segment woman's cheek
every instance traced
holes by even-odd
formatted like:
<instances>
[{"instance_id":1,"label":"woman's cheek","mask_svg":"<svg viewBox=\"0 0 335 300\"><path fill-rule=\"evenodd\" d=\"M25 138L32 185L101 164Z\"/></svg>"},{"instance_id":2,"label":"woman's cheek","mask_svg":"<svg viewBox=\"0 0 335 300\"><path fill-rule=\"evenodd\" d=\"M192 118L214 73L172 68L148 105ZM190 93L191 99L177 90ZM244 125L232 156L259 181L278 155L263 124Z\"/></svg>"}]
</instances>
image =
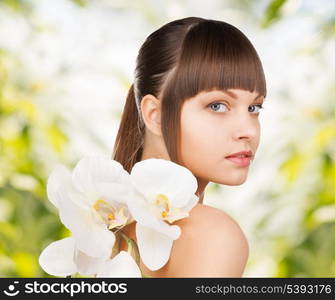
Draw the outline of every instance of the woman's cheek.
<instances>
[{"instance_id":1,"label":"woman's cheek","mask_svg":"<svg viewBox=\"0 0 335 300\"><path fill-rule=\"evenodd\" d=\"M193 119L193 122L186 122L183 124L189 124L192 126L181 126L181 137L182 156L184 161L190 168L198 166L198 168L200 164L210 165L212 160L215 156L215 152L217 152L219 147L218 142L221 138L221 137L217 135L218 128L213 127L209 121L205 118L200 118L196 119Z\"/></svg>"}]
</instances>

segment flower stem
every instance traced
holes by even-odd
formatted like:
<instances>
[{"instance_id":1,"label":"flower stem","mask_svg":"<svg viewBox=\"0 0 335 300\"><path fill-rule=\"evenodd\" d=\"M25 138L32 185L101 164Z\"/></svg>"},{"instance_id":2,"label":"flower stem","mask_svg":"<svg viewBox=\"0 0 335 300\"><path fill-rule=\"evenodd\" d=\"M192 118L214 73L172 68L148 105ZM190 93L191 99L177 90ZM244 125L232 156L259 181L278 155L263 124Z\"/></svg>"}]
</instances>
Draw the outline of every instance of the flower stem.
<instances>
[{"instance_id":1,"label":"flower stem","mask_svg":"<svg viewBox=\"0 0 335 300\"><path fill-rule=\"evenodd\" d=\"M140 258L138 246L136 242L132 239L130 238L122 232L120 230L119 234L124 238L127 243L128 247L128 252L131 256L132 255L132 251L134 251L136 256L135 260L138 265L140 265Z\"/></svg>"}]
</instances>

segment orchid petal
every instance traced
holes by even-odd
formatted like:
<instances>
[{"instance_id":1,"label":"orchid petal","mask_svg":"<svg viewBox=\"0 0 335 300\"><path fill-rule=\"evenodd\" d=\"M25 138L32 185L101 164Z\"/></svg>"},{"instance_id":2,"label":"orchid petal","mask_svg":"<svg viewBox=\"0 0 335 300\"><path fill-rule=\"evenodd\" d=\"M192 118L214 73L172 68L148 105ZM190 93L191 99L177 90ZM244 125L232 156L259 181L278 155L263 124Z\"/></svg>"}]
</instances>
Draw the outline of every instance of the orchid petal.
<instances>
[{"instance_id":1,"label":"orchid petal","mask_svg":"<svg viewBox=\"0 0 335 300\"><path fill-rule=\"evenodd\" d=\"M98 272L98 271L102 266L105 262L106 260L105 258L101 258L93 257L87 255L83 252L77 249L76 249L74 257L74 261L78 268L77 272L85 276L92 276Z\"/></svg>"},{"instance_id":2,"label":"orchid petal","mask_svg":"<svg viewBox=\"0 0 335 300\"><path fill-rule=\"evenodd\" d=\"M100 182L119 182L125 184L129 184L129 175L120 163L107 157L103 155L97 156L86 156L79 161L73 170L72 177L73 183L76 188L81 192L86 194L90 193L95 190L95 184Z\"/></svg>"},{"instance_id":3,"label":"orchid petal","mask_svg":"<svg viewBox=\"0 0 335 300\"><path fill-rule=\"evenodd\" d=\"M60 193L60 198L59 215L62 223L72 232L77 244L77 247L88 255L95 257L108 257L112 248L113 248L115 240L114 234L108 230L107 226L101 219L98 223L98 217L94 217L94 213L96 214L93 209L84 209L76 204L72 199L78 196L77 193L70 193L69 191L66 193Z\"/></svg>"},{"instance_id":4,"label":"orchid petal","mask_svg":"<svg viewBox=\"0 0 335 300\"><path fill-rule=\"evenodd\" d=\"M72 237L69 237L53 242L44 249L40 255L38 260L40 265L45 272L51 275L63 277L73 274L77 272L77 267L73 260L75 248L75 241Z\"/></svg>"},{"instance_id":5,"label":"orchid petal","mask_svg":"<svg viewBox=\"0 0 335 300\"><path fill-rule=\"evenodd\" d=\"M113 258L109 260L102 267L98 272L96 277L114 277L121 278L138 277L142 277L141 271L140 269L132 257L128 252L124 251L120 251L120 253L118 254Z\"/></svg>"},{"instance_id":6,"label":"orchid petal","mask_svg":"<svg viewBox=\"0 0 335 300\"><path fill-rule=\"evenodd\" d=\"M127 201L127 199L133 197L133 193L131 184L127 185L116 182L112 182L108 183L104 182L102 183L96 183L95 186L98 197L104 199L111 204L115 202L122 203L120 204L125 204Z\"/></svg>"},{"instance_id":7,"label":"orchid petal","mask_svg":"<svg viewBox=\"0 0 335 300\"><path fill-rule=\"evenodd\" d=\"M148 205L139 197L131 199L127 202L128 208L132 216L137 222L146 227L154 229L159 232L169 237L174 240L180 236L181 232L179 226L175 225L170 225L159 219L150 212Z\"/></svg>"},{"instance_id":8,"label":"orchid petal","mask_svg":"<svg viewBox=\"0 0 335 300\"><path fill-rule=\"evenodd\" d=\"M160 233L153 229L142 226L138 222L136 225L136 232L137 240L140 256L143 262L150 270L154 271L159 269L165 265L169 259L173 242L173 240L165 235Z\"/></svg>"},{"instance_id":9,"label":"orchid petal","mask_svg":"<svg viewBox=\"0 0 335 300\"><path fill-rule=\"evenodd\" d=\"M50 174L47 181L47 193L49 201L57 208L59 207L59 192L60 190L64 190L68 186L71 181L71 174L69 170L63 165L61 164L57 164Z\"/></svg>"}]
</instances>

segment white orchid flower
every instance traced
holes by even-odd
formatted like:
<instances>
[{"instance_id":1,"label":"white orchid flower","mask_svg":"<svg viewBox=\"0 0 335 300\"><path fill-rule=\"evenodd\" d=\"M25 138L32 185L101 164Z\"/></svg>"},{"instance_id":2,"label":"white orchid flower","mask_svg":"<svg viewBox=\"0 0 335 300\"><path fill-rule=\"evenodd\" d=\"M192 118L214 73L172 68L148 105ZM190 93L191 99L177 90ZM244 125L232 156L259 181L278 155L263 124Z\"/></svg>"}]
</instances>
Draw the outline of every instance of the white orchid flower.
<instances>
[{"instance_id":1,"label":"white orchid flower","mask_svg":"<svg viewBox=\"0 0 335 300\"><path fill-rule=\"evenodd\" d=\"M142 277L141 271L132 257L128 252L122 251L111 259L97 258L88 256L76 248L76 243L74 237L68 237L63 239L53 242L46 247L39 256L39 263L44 271L51 275L62 277L73 275L77 273L86 276L105 277Z\"/></svg>"},{"instance_id":2,"label":"white orchid flower","mask_svg":"<svg viewBox=\"0 0 335 300\"><path fill-rule=\"evenodd\" d=\"M181 231L179 226L171 224L175 221L189 216L189 212L197 203L199 198L195 195L197 188L197 181L190 170L171 161L162 159L150 158L136 163L132 168L130 176L133 185L138 194L136 197L128 198L127 204L133 218L137 221L136 226L136 237L140 255L143 262L150 270L156 270L164 266L169 259L173 241L179 238Z\"/></svg>"},{"instance_id":3,"label":"white orchid flower","mask_svg":"<svg viewBox=\"0 0 335 300\"><path fill-rule=\"evenodd\" d=\"M49 200L55 205L59 212L60 218L63 224L71 231L76 244L76 248L88 256L103 259L110 257L115 241L115 236L113 232L132 222L133 220L127 208L127 198L132 196L132 190L128 172L124 170L121 164L104 156L86 156L79 161L75 167L72 173L63 165L57 165L52 172L48 179L47 186L47 192Z\"/></svg>"}]
</instances>

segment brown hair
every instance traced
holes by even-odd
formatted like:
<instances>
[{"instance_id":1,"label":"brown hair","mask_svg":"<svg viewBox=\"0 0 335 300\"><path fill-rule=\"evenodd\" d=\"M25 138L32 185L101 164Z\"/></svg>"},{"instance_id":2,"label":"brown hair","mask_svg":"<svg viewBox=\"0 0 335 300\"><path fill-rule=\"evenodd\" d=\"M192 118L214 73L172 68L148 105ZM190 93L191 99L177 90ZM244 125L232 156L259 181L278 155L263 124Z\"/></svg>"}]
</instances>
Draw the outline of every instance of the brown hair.
<instances>
[{"instance_id":1,"label":"brown hair","mask_svg":"<svg viewBox=\"0 0 335 300\"><path fill-rule=\"evenodd\" d=\"M161 123L162 135L171 161L182 165L180 154L180 113L184 101L203 91L210 91L214 89L223 90L238 88L252 92L255 90L266 98L266 82L261 62L256 51L250 41L239 29L225 22L195 17L188 17L167 23L163 26L149 35L141 47L137 56L134 83L130 86L115 143L112 158L122 164L129 173L134 164L141 160L144 139L145 125L143 121L140 106L140 102L143 96L150 94L158 98L162 102Z\"/></svg>"}]
</instances>

